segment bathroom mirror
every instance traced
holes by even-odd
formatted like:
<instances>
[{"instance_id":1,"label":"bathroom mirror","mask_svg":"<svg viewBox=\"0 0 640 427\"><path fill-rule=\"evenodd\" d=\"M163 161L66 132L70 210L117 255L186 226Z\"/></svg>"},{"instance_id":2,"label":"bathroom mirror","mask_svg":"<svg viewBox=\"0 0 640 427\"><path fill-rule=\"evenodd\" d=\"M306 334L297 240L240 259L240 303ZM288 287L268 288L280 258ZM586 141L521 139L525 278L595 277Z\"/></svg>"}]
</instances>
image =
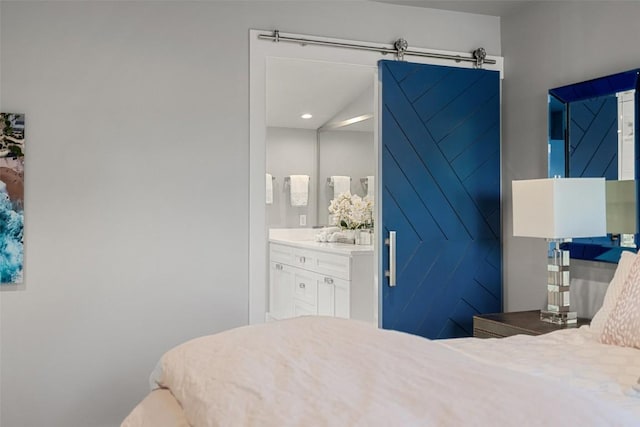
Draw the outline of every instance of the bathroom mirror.
<instances>
[{"instance_id":1,"label":"bathroom mirror","mask_svg":"<svg viewBox=\"0 0 640 427\"><path fill-rule=\"evenodd\" d=\"M267 185L267 223L269 228L283 228L318 227L330 224L328 207L335 194L335 187L331 177L350 177L347 185L351 193L363 197L374 190L375 159L374 140L374 90L375 68L364 66L282 58L268 58L267 63L266 100L266 172L271 175L272 186ZM291 175L306 175L308 179L306 204L292 203ZM340 187L345 188L344 178Z\"/></svg>"},{"instance_id":2,"label":"bathroom mirror","mask_svg":"<svg viewBox=\"0 0 640 427\"><path fill-rule=\"evenodd\" d=\"M550 177L605 177L607 189L607 236L577 239L563 244L573 258L617 263L623 250L637 251L639 214L638 205L638 181L639 169L637 160L638 146L638 89L640 68L620 73L549 90L548 143L548 173Z\"/></svg>"}]
</instances>

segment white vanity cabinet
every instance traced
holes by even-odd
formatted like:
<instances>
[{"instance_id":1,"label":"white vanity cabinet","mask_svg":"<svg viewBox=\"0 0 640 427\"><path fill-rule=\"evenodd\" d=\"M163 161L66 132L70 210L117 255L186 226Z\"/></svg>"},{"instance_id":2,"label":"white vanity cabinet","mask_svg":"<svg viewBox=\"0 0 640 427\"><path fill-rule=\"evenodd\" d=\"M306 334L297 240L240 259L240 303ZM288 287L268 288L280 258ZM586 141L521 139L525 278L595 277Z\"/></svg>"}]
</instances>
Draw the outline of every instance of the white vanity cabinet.
<instances>
[{"instance_id":1,"label":"white vanity cabinet","mask_svg":"<svg viewBox=\"0 0 640 427\"><path fill-rule=\"evenodd\" d=\"M350 283L344 280L330 277L323 277L321 282L318 283L318 315L332 316L346 318L350 318Z\"/></svg>"},{"instance_id":2,"label":"white vanity cabinet","mask_svg":"<svg viewBox=\"0 0 640 427\"><path fill-rule=\"evenodd\" d=\"M271 262L270 265L270 309L271 315L275 318L287 318L294 316L294 309L292 303L294 292L294 280L292 268L283 264Z\"/></svg>"},{"instance_id":3,"label":"white vanity cabinet","mask_svg":"<svg viewBox=\"0 0 640 427\"><path fill-rule=\"evenodd\" d=\"M269 318L280 319L304 315L320 315L350 318L374 322L374 299L375 287L373 277L373 250L368 247L339 244L315 244L315 242L270 242L270 275Z\"/></svg>"}]
</instances>

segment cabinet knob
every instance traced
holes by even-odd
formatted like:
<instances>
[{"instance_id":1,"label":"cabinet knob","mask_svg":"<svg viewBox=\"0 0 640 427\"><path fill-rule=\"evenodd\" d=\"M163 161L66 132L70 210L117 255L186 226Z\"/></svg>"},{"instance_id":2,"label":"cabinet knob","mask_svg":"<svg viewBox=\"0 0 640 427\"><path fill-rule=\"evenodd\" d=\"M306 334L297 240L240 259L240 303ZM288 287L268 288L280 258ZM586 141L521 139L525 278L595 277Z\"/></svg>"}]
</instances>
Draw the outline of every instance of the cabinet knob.
<instances>
[{"instance_id":1,"label":"cabinet knob","mask_svg":"<svg viewBox=\"0 0 640 427\"><path fill-rule=\"evenodd\" d=\"M303 264L306 262L306 258L303 256L302 255L299 259L300 263L304 263Z\"/></svg>"},{"instance_id":2,"label":"cabinet knob","mask_svg":"<svg viewBox=\"0 0 640 427\"><path fill-rule=\"evenodd\" d=\"M276 264L275 267L277 270L281 270L283 269L283 265L281 264Z\"/></svg>"},{"instance_id":3,"label":"cabinet knob","mask_svg":"<svg viewBox=\"0 0 640 427\"><path fill-rule=\"evenodd\" d=\"M329 284L333 284L334 282L333 278L327 277L325 277L324 280L325 283Z\"/></svg>"},{"instance_id":4,"label":"cabinet knob","mask_svg":"<svg viewBox=\"0 0 640 427\"><path fill-rule=\"evenodd\" d=\"M307 287L306 286L305 283L299 283L299 288L303 289Z\"/></svg>"}]
</instances>

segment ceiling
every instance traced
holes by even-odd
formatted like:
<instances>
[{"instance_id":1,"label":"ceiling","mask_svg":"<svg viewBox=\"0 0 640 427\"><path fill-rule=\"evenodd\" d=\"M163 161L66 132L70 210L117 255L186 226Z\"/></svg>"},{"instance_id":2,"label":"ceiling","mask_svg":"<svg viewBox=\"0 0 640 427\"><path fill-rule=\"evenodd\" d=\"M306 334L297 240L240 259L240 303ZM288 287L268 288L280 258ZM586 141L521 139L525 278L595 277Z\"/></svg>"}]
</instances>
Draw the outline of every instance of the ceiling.
<instances>
[{"instance_id":1,"label":"ceiling","mask_svg":"<svg viewBox=\"0 0 640 427\"><path fill-rule=\"evenodd\" d=\"M379 2L438 9L462 12L488 15L504 17L523 7L527 4L536 2L536 0L442 0L436 1L434 0L377 0Z\"/></svg>"},{"instance_id":2,"label":"ceiling","mask_svg":"<svg viewBox=\"0 0 640 427\"><path fill-rule=\"evenodd\" d=\"M365 66L284 58L269 58L267 63L266 82L266 113L267 126L292 128L317 129L333 118L360 97L364 91L373 86L374 76L374 68ZM310 119L301 119L303 113L309 113L314 116ZM353 116L369 113L369 110Z\"/></svg>"}]
</instances>

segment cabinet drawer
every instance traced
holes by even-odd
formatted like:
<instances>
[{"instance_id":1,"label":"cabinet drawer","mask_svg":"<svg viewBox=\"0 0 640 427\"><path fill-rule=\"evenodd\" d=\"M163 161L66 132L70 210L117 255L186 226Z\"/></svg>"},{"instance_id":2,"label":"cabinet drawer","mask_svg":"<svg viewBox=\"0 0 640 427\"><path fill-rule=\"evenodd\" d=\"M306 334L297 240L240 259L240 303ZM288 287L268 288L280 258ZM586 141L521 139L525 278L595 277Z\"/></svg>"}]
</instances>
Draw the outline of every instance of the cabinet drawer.
<instances>
[{"instance_id":1,"label":"cabinet drawer","mask_svg":"<svg viewBox=\"0 0 640 427\"><path fill-rule=\"evenodd\" d=\"M489 331L485 331L481 329L474 328L473 331L473 337L478 338L503 338L503 336L501 335L496 334Z\"/></svg>"},{"instance_id":2,"label":"cabinet drawer","mask_svg":"<svg viewBox=\"0 0 640 427\"><path fill-rule=\"evenodd\" d=\"M270 259L268 259L272 262L278 262L286 264L291 265L293 261L293 248L287 246L275 244L271 243L270 246Z\"/></svg>"},{"instance_id":3,"label":"cabinet drawer","mask_svg":"<svg viewBox=\"0 0 640 427\"><path fill-rule=\"evenodd\" d=\"M538 335L541 333L520 327L502 322L498 322L474 316L473 322L474 332L474 337L477 332L477 337L483 338L488 337L507 337L518 334L531 335Z\"/></svg>"},{"instance_id":4,"label":"cabinet drawer","mask_svg":"<svg viewBox=\"0 0 640 427\"><path fill-rule=\"evenodd\" d=\"M296 300L302 301L313 306L315 312L315 307L317 307L317 275L313 273L298 269L295 269L294 276L294 296Z\"/></svg>"},{"instance_id":5,"label":"cabinet drawer","mask_svg":"<svg viewBox=\"0 0 640 427\"><path fill-rule=\"evenodd\" d=\"M317 252L295 248L292 248L292 265L296 267L302 268L307 270L314 271L314 267L316 263Z\"/></svg>"},{"instance_id":6,"label":"cabinet drawer","mask_svg":"<svg viewBox=\"0 0 640 427\"><path fill-rule=\"evenodd\" d=\"M318 252L315 257L313 270L322 275L348 280L350 280L350 257L346 255L336 255L322 252Z\"/></svg>"},{"instance_id":7,"label":"cabinet drawer","mask_svg":"<svg viewBox=\"0 0 640 427\"><path fill-rule=\"evenodd\" d=\"M270 261L289 265L317 273L323 275L347 280L351 279L350 269L351 261L349 255L341 255L306 249L270 243Z\"/></svg>"}]
</instances>

